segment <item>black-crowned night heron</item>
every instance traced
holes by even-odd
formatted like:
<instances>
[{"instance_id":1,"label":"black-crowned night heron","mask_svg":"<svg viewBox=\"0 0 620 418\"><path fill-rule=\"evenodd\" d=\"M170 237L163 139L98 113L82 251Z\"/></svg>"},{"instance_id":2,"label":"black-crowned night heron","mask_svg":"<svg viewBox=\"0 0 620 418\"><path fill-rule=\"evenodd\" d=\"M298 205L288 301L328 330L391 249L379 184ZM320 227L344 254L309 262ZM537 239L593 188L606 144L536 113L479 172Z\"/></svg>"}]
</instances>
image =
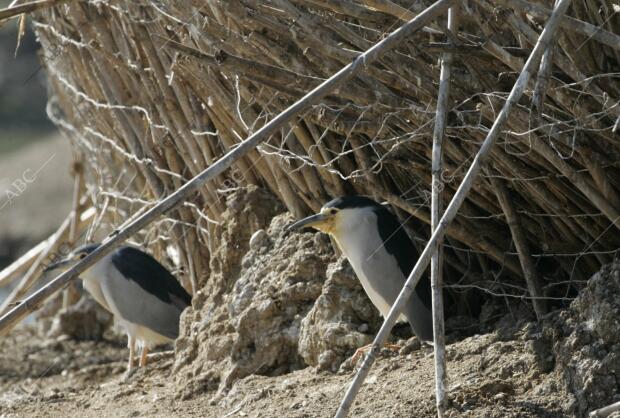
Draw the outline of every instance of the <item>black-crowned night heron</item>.
<instances>
[{"instance_id":1,"label":"black-crowned night heron","mask_svg":"<svg viewBox=\"0 0 620 418\"><path fill-rule=\"evenodd\" d=\"M178 337L180 315L191 302L191 297L168 270L150 255L134 247L124 246L109 253L80 275L83 285L99 304L114 315L117 321L127 331L129 352L128 370L133 368L136 342L141 349L139 364L141 368L146 365L148 351L152 346L173 341ZM88 244L75 249L68 257L47 267L46 271L62 268L66 270L96 249L101 244Z\"/></svg>"},{"instance_id":2,"label":"black-crowned night heron","mask_svg":"<svg viewBox=\"0 0 620 418\"><path fill-rule=\"evenodd\" d=\"M358 196L339 197L324 205L319 213L298 221L290 226L288 230L306 227L311 227L331 235L351 264L365 291L374 305L380 312L383 317L387 316L391 307L397 298L416 262L417 252L412 242L394 215L382 205L366 197ZM415 335L423 342L432 342L433 333L430 280L422 278L408 301L399 321L408 321Z\"/></svg>"}]
</instances>

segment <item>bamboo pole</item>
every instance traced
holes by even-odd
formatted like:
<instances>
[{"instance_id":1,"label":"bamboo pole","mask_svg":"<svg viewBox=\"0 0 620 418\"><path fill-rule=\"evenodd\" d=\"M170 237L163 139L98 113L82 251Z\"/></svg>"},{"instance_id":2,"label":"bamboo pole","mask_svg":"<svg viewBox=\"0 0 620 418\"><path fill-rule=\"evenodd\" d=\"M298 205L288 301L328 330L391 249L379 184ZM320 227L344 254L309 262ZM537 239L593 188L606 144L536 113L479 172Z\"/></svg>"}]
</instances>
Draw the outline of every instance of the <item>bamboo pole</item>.
<instances>
[{"instance_id":1,"label":"bamboo pole","mask_svg":"<svg viewBox=\"0 0 620 418\"><path fill-rule=\"evenodd\" d=\"M504 213L512 235L523 271L528 290L532 299L534 310L539 321L547 311L544 295L542 291L540 278L531 255L530 249L526 239L517 213L512 205L509 193L503 181L495 177L491 177L491 181L496 192L497 198Z\"/></svg>"},{"instance_id":2,"label":"bamboo pole","mask_svg":"<svg viewBox=\"0 0 620 418\"><path fill-rule=\"evenodd\" d=\"M288 123L300 113L361 72L385 53L399 44L413 33L419 30L427 23L444 13L457 0L439 0L414 18L358 56L349 64L311 91L218 160L189 181L172 194L162 199L153 207L129 223L124 229L116 231L94 251L73 267L60 275L0 318L0 336L25 316L39 307L45 300L103 257L131 236L152 222L157 217L170 211L192 196L203 184L222 173L236 161Z\"/></svg>"},{"instance_id":3,"label":"bamboo pole","mask_svg":"<svg viewBox=\"0 0 620 418\"><path fill-rule=\"evenodd\" d=\"M431 282L435 374L435 388L437 416L443 418L445 414L446 402L446 386L447 376L445 352L445 331L444 318L443 293L443 239L437 241L431 260ZM453 54L449 52L442 54L438 98L433 137L432 156L431 230L436 231L443 207L442 200L443 189L442 178L443 143L449 105L451 71L453 59ZM448 9L448 30L455 34L458 29L457 6Z\"/></svg>"},{"instance_id":4,"label":"bamboo pole","mask_svg":"<svg viewBox=\"0 0 620 418\"><path fill-rule=\"evenodd\" d=\"M448 206L437 227L432 234L425 248L421 254L405 284L373 342L372 347L348 389L335 415L336 418L344 418L348 413L376 357L383 346L403 308L428 265L435 246L443 237L448 226L455 217L460 207L464 201L482 167L484 162L508 118L510 110L518 101L522 95L531 77L557 28L561 18L570 4L570 0L561 0L555 8L513 87L505 103L488 133L478 153L474 159L462 182Z\"/></svg>"}]
</instances>

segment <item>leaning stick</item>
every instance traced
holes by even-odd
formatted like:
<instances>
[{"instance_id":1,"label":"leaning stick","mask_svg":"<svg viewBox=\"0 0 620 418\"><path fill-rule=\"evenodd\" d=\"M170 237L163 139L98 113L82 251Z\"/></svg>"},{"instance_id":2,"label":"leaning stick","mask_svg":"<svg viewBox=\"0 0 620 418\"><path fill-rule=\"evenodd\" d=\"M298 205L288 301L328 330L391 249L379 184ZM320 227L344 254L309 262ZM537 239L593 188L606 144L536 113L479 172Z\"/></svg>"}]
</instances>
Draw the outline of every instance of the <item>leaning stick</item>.
<instances>
[{"instance_id":1,"label":"leaning stick","mask_svg":"<svg viewBox=\"0 0 620 418\"><path fill-rule=\"evenodd\" d=\"M359 73L389 50L394 48L427 23L444 13L457 0L439 0L421 13L363 53L359 55L351 62L292 105L209 167L190 180L171 195L161 200L157 204L127 225L124 229L116 231L94 251L73 267L60 275L9 312L0 319L0 335L24 317L39 307L45 300L130 237L152 222L161 215L167 213L192 196L203 184L221 174L235 162L288 123L301 112L317 102Z\"/></svg>"},{"instance_id":2,"label":"leaning stick","mask_svg":"<svg viewBox=\"0 0 620 418\"><path fill-rule=\"evenodd\" d=\"M435 384L437 416L443 418L445 414L446 402L446 384L447 376L445 352L445 338L443 292L443 239L437 241L431 260L432 315L433 319L433 327L435 374ZM453 54L449 52L442 54L439 87L433 137L432 158L431 231L437 229L443 208L442 197L443 184L442 179L443 140L449 106L450 84ZM458 29L457 13L458 5L449 9L447 26L449 31L456 33Z\"/></svg>"},{"instance_id":3,"label":"leaning stick","mask_svg":"<svg viewBox=\"0 0 620 418\"><path fill-rule=\"evenodd\" d=\"M83 185L83 165L81 161L75 161L73 165L74 183L73 198L71 216L71 221L69 229L67 243L73 246L77 240L79 231L78 228L83 207L80 202L81 200ZM63 290L62 304L62 308L66 309L79 298L79 294L74 286L68 286Z\"/></svg>"},{"instance_id":4,"label":"leaning stick","mask_svg":"<svg viewBox=\"0 0 620 418\"><path fill-rule=\"evenodd\" d=\"M546 305L541 287L541 281L532 258L530 250L517 213L512 204L510 196L506 186L502 180L492 176L491 180L501 207L506 217L523 271L528 289L530 294L537 319L540 321L542 317L547 311Z\"/></svg>"},{"instance_id":5,"label":"leaning stick","mask_svg":"<svg viewBox=\"0 0 620 418\"><path fill-rule=\"evenodd\" d=\"M517 103L526 87L531 76L557 28L560 20L568 7L570 0L560 0L547 23L513 87L507 100L490 130L473 162L436 228L430 238L400 293L373 342L371 350L367 354L361 367L358 371L347 391L336 413L336 418L344 418L348 413L376 357L383 346L403 308L428 265L431 257L438 243L443 237L448 226L455 217L460 207L464 201L482 167L484 162L507 120L510 111L513 105Z\"/></svg>"}]
</instances>

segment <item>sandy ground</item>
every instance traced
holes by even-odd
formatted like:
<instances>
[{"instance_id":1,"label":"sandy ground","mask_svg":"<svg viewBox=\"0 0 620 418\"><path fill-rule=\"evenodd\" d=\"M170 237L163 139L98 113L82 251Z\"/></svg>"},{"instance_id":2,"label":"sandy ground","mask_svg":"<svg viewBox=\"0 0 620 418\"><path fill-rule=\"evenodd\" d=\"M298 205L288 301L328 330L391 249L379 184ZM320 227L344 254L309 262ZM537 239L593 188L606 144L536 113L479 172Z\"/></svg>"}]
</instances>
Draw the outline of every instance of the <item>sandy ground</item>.
<instances>
[{"instance_id":1,"label":"sandy ground","mask_svg":"<svg viewBox=\"0 0 620 418\"><path fill-rule=\"evenodd\" d=\"M21 328L0 341L0 416L5 417L247 417L331 417L352 377L352 371L322 372L309 368L275 377L253 375L236 382L227 393L205 392L190 399L182 399L180 387L174 383L173 351L155 353L148 366L128 376L125 372L127 350L121 338L108 336L104 341L73 341L62 337L58 339L41 339L31 330ZM562 402L563 397L553 389L554 373L543 374L538 366L529 332L520 332L508 340L495 334L471 337L449 346L448 353L450 376L449 416L496 417L565 417ZM351 413L354 417L419 417L434 416L432 352L423 348L408 354L386 353L375 363Z\"/></svg>"}]
</instances>

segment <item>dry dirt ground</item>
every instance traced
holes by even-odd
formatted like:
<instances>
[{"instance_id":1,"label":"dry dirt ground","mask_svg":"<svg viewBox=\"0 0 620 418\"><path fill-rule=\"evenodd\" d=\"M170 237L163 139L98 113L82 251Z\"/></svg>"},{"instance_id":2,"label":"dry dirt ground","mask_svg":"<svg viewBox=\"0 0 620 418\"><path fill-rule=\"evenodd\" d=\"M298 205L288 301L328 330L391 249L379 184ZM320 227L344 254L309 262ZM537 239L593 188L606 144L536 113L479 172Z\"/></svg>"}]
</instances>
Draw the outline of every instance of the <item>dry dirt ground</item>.
<instances>
[{"instance_id":1,"label":"dry dirt ground","mask_svg":"<svg viewBox=\"0 0 620 418\"><path fill-rule=\"evenodd\" d=\"M56 338L42 338L32 328L19 328L0 340L0 417L331 417L353 374L346 360L336 372L320 370L320 366L304 368L271 376L252 374L236 379L228 386L211 386L203 382L202 390L197 390L203 371L185 375L177 370L188 370L177 361L186 350L177 343L176 349L153 354L149 366L129 375L125 373L126 349L122 338L108 328L100 341L77 341L62 335ZM605 267L592 278L569 308L551 313L539 324L525 322L519 325L504 320L493 333L468 337L448 345L449 395L448 417L584 417L589 411L619 401L620 351L620 262ZM374 365L351 413L355 417L434 417L432 352L427 348L419 348L411 338L399 353L384 352Z\"/></svg>"},{"instance_id":2,"label":"dry dirt ground","mask_svg":"<svg viewBox=\"0 0 620 418\"><path fill-rule=\"evenodd\" d=\"M324 372L310 367L277 377L251 375L236 382L227 393L207 392L189 399L182 399L178 394L182 392L171 375L173 362L172 352L156 353L149 366L129 376L124 372L127 350L119 338L79 342L66 339L40 339L32 330L20 329L0 341L0 417L52 417L59 416L102 417L152 417L157 416L226 417L327 417L333 414L352 375L352 371ZM569 399L554 382L558 376L541 372L531 333L527 327L507 341L495 334L475 336L450 345L448 351L450 378L450 416L511 417L564 417ZM357 417L414 417L433 416L433 367L431 350L423 348L407 354L385 353L375 364L350 415Z\"/></svg>"}]
</instances>

